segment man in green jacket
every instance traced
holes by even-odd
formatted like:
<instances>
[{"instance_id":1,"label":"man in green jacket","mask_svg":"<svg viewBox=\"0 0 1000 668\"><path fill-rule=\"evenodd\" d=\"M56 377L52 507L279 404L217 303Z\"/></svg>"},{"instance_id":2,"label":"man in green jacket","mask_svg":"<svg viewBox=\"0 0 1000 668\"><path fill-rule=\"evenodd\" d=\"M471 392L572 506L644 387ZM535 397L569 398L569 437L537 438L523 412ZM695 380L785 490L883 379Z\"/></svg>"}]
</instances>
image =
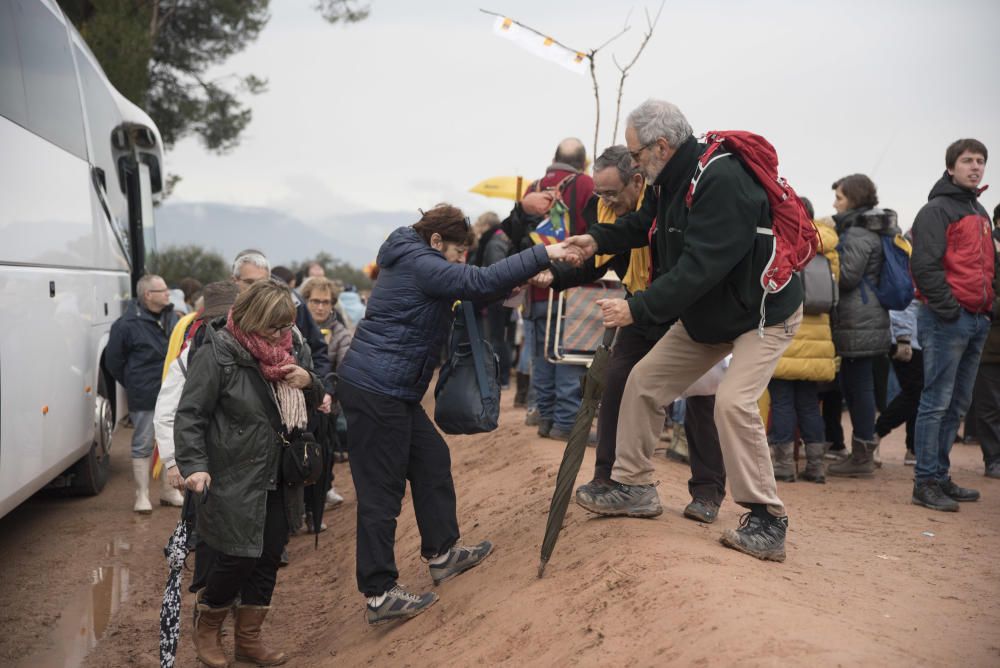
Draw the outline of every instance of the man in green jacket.
<instances>
[{"instance_id":1,"label":"man in green jacket","mask_svg":"<svg viewBox=\"0 0 1000 668\"><path fill-rule=\"evenodd\" d=\"M787 515L777 493L765 430L756 406L783 352L793 338L801 321L802 288L797 276L781 293L765 295L759 278L773 251L770 210L764 190L734 155L717 152L701 175L690 208L684 199L705 145L698 143L680 109L666 101L647 100L629 115L625 137L630 153L650 185L641 210L617 219L616 224L591 226L588 234L567 239L587 257L597 252L611 254L649 244L652 224L652 245L660 270L648 289L629 298L600 301L606 327L678 320L634 368L626 384L617 431L617 455L611 478L616 484L579 497L577 502L594 513L613 516L654 517L663 512L653 479L652 456L663 421L664 408L727 354L732 353L732 362L716 394L715 417L734 501L749 509L736 530L726 530L721 537L722 544L762 559L784 561Z\"/></svg>"}]
</instances>

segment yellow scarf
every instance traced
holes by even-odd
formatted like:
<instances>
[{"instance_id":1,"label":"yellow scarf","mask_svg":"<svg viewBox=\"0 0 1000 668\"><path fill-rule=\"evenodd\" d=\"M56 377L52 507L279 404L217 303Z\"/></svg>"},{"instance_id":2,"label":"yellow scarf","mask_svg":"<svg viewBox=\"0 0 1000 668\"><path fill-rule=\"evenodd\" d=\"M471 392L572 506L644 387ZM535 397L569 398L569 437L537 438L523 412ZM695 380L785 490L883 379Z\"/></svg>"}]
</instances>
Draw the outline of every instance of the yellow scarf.
<instances>
[{"instance_id":1,"label":"yellow scarf","mask_svg":"<svg viewBox=\"0 0 1000 668\"><path fill-rule=\"evenodd\" d=\"M625 274L621 279L623 285L631 294L635 294L647 288L650 281L650 250L648 245L640 248L632 249L628 268ZM613 210L606 204L603 199L599 199L597 213L598 224L614 224L617 217ZM613 259L615 255L596 255L594 264L599 267ZM636 205L636 211L641 207L645 190L645 185Z\"/></svg>"}]
</instances>

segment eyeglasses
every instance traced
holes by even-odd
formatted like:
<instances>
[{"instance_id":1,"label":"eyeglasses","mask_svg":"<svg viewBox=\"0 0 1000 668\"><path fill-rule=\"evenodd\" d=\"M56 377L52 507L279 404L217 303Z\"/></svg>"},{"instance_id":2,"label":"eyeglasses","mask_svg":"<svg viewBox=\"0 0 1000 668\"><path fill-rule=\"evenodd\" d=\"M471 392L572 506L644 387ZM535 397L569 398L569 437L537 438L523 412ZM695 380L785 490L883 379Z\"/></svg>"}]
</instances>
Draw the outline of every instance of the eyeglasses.
<instances>
[{"instance_id":1,"label":"eyeglasses","mask_svg":"<svg viewBox=\"0 0 1000 668\"><path fill-rule=\"evenodd\" d=\"M641 155L643 151L657 142L655 138L654 140L646 144L641 147L636 151L629 151L630 156L632 157L633 161L638 162Z\"/></svg>"},{"instance_id":2,"label":"eyeglasses","mask_svg":"<svg viewBox=\"0 0 1000 668\"><path fill-rule=\"evenodd\" d=\"M625 185L616 191L611 192L607 191L598 192L594 190L594 194L598 196L601 200L608 201L612 201L617 199L623 192L627 185Z\"/></svg>"},{"instance_id":3,"label":"eyeglasses","mask_svg":"<svg viewBox=\"0 0 1000 668\"><path fill-rule=\"evenodd\" d=\"M148 289L147 292L159 293L162 292L169 292L170 288L164 288L162 289Z\"/></svg>"},{"instance_id":4,"label":"eyeglasses","mask_svg":"<svg viewBox=\"0 0 1000 668\"><path fill-rule=\"evenodd\" d=\"M308 304L313 306L320 307L331 307L332 301L328 299L327 300L315 299L309 299Z\"/></svg>"},{"instance_id":5,"label":"eyeglasses","mask_svg":"<svg viewBox=\"0 0 1000 668\"><path fill-rule=\"evenodd\" d=\"M288 331L294 326L295 322L284 325L278 326L273 326L266 329L265 332L270 335L277 334L283 334Z\"/></svg>"}]
</instances>

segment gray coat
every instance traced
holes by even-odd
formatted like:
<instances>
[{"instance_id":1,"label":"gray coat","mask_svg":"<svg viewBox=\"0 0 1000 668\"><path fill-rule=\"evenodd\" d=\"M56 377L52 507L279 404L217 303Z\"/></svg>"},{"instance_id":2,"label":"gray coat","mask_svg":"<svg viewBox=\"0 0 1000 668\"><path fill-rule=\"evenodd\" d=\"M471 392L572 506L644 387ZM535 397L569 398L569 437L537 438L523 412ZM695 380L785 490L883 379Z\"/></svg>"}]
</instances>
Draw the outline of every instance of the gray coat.
<instances>
[{"instance_id":1,"label":"gray coat","mask_svg":"<svg viewBox=\"0 0 1000 668\"><path fill-rule=\"evenodd\" d=\"M216 330L210 327L206 331L205 341L190 362L187 380L177 409L174 426L177 465L185 478L196 472L208 472L212 479L206 502L198 504L197 531L209 546L225 554L243 557L259 557L262 552L267 494L277 490L280 477L283 426L276 400L256 361L226 329ZM314 409L324 395L324 388L313 372L309 349L295 329L293 334L294 354L299 365L311 373L312 384L304 390L308 408ZM292 494L302 495L301 487L292 488L285 485L286 507Z\"/></svg>"},{"instance_id":2,"label":"gray coat","mask_svg":"<svg viewBox=\"0 0 1000 668\"><path fill-rule=\"evenodd\" d=\"M881 305L873 290L864 284L877 285L884 260L881 236L898 234L897 215L893 210L874 208L865 210L855 209L835 216L839 238L838 251L840 260L839 301L832 320L832 335L838 355L845 358L856 358L878 356L888 352L892 343L888 311Z\"/></svg>"}]
</instances>

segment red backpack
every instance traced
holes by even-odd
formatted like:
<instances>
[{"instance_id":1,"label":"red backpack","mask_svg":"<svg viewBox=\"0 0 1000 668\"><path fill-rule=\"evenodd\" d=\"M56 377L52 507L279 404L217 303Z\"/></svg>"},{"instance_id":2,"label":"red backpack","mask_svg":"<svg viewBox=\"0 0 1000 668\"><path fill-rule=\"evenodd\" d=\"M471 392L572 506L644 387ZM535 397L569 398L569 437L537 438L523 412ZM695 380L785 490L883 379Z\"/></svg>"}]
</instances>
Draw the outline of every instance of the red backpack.
<instances>
[{"instance_id":1,"label":"red backpack","mask_svg":"<svg viewBox=\"0 0 1000 668\"><path fill-rule=\"evenodd\" d=\"M765 190L771 211L772 228L756 228L759 234L773 235L775 242L772 256L760 276L760 283L766 295L779 292L787 286L794 273L801 271L816 254L818 244L817 231L803 204L793 189L778 173L778 160L774 147L761 136L743 131L709 131L704 138L709 145L700 159L685 199L687 207L691 207L693 196L699 180L712 161L726 156L726 154L712 156L721 147L739 159Z\"/></svg>"}]
</instances>

